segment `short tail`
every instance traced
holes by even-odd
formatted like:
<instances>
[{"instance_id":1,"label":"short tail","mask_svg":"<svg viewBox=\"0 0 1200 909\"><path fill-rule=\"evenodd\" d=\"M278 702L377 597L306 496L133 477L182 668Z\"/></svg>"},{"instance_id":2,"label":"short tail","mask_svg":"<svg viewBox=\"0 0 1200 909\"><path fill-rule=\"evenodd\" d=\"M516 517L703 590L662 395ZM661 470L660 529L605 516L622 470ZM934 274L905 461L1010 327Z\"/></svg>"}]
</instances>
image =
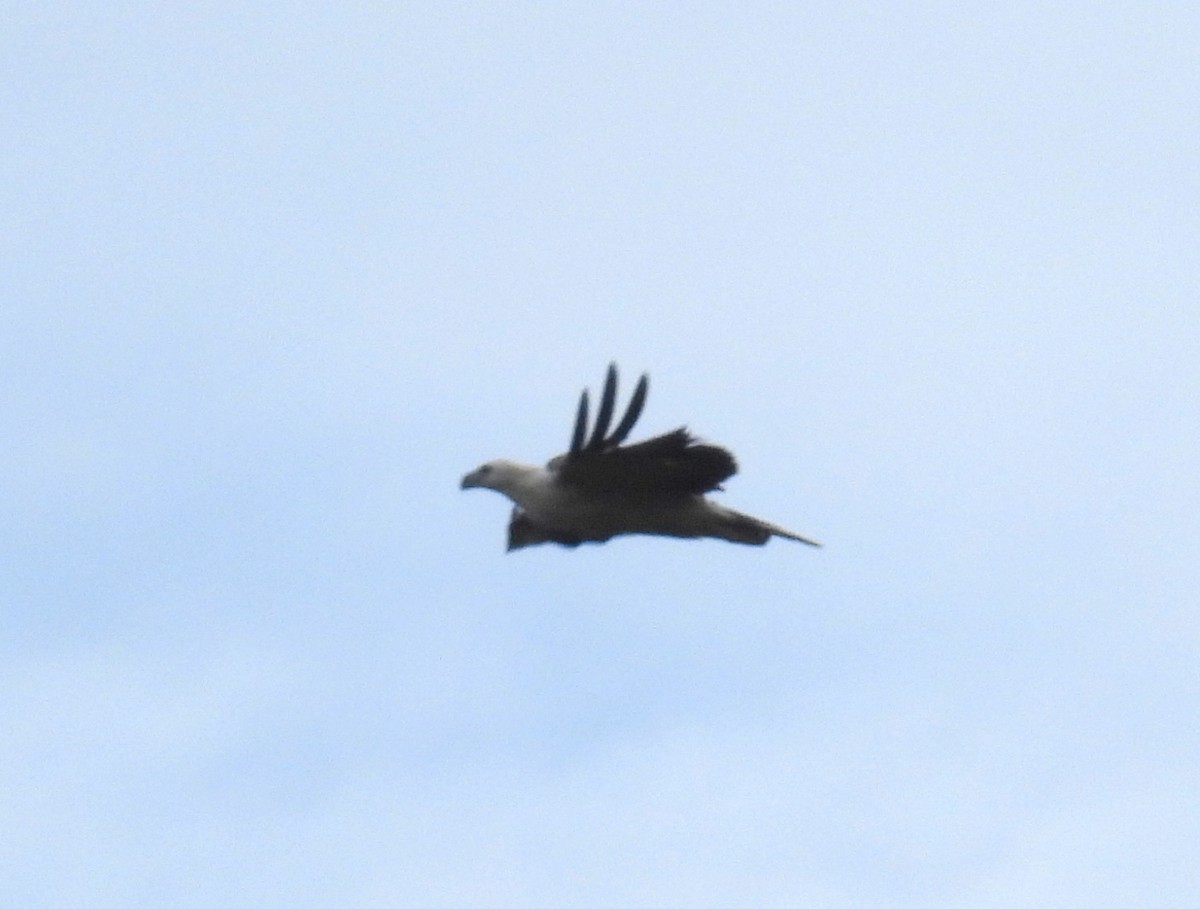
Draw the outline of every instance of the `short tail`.
<instances>
[{"instance_id":1,"label":"short tail","mask_svg":"<svg viewBox=\"0 0 1200 909\"><path fill-rule=\"evenodd\" d=\"M815 547L822 546L819 542L792 532L774 524L722 506L714 506L719 509L717 525L712 535L729 541L751 545L764 545L771 537L776 536L800 542Z\"/></svg>"}]
</instances>

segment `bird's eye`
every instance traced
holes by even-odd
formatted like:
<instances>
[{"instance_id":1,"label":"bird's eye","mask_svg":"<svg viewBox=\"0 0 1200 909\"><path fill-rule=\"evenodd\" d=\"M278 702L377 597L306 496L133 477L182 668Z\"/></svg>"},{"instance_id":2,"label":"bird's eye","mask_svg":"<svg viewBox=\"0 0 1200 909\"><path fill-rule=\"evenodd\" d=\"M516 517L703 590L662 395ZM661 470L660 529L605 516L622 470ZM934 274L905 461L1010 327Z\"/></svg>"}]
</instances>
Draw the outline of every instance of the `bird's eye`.
<instances>
[{"instance_id":1,"label":"bird's eye","mask_svg":"<svg viewBox=\"0 0 1200 909\"><path fill-rule=\"evenodd\" d=\"M479 473L481 476L486 475L490 473L492 469L491 465L484 465L480 468Z\"/></svg>"}]
</instances>

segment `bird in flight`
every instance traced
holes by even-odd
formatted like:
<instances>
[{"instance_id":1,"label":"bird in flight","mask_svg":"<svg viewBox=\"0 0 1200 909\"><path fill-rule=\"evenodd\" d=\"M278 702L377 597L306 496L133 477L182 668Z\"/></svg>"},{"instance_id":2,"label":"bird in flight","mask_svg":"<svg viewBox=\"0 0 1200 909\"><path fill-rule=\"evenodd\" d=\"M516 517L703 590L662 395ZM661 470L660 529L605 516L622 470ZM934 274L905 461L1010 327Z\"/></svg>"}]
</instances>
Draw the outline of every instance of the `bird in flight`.
<instances>
[{"instance_id":1,"label":"bird in flight","mask_svg":"<svg viewBox=\"0 0 1200 909\"><path fill-rule=\"evenodd\" d=\"M697 441L684 427L634 444L622 445L641 413L648 393L648 376L642 374L622 418L609 434L617 393L617 369L610 363L594 425L588 433L589 400L586 388L581 395L569 449L541 467L501 459L490 461L463 477L460 488L487 488L502 493L515 503L508 526L508 551L549 542L571 547L587 542L602 543L617 535L636 534L690 538L707 537L752 545L764 545L773 535L819 547L817 542L760 519L738 512L710 500L705 494L723 489L720 484L737 473L735 458L725 448Z\"/></svg>"}]
</instances>

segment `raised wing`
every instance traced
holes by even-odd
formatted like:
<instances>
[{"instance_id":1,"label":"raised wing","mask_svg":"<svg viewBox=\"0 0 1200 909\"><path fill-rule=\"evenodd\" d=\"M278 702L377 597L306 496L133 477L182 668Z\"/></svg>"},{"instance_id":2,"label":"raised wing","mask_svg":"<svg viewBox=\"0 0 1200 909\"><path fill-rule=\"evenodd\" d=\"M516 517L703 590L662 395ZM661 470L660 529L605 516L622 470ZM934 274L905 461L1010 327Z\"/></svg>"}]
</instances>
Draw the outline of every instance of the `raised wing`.
<instances>
[{"instance_id":1,"label":"raised wing","mask_svg":"<svg viewBox=\"0 0 1200 909\"><path fill-rule=\"evenodd\" d=\"M568 456L584 452L598 452L618 446L628 435L640 415L648 393L648 376L644 373L640 378L624 415L612 434L605 436L614 410L617 387L617 372L615 364L610 363L606 377L599 411L591 436L584 442L588 423L589 401L587 388L582 392L578 409Z\"/></svg>"},{"instance_id":2,"label":"raised wing","mask_svg":"<svg viewBox=\"0 0 1200 909\"><path fill-rule=\"evenodd\" d=\"M702 494L713 490L736 472L736 463L731 453L718 446L700 443L683 428L629 446L621 446L639 417L648 393L648 377L641 376L624 415L611 435L606 434L615 408L617 377L616 366L610 363L595 424L586 442L589 405L587 389L582 393L573 431L570 450L550 463L560 482L596 494L674 495L683 494Z\"/></svg>"}]
</instances>

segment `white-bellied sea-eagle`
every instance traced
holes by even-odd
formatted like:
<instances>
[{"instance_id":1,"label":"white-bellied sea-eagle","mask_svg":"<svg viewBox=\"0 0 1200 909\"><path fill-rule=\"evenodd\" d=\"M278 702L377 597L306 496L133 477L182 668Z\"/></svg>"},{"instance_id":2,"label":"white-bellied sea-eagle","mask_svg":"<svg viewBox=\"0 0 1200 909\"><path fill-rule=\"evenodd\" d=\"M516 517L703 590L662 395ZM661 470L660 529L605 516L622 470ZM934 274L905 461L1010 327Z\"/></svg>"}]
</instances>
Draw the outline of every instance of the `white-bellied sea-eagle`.
<instances>
[{"instance_id":1,"label":"white-bellied sea-eagle","mask_svg":"<svg viewBox=\"0 0 1200 909\"><path fill-rule=\"evenodd\" d=\"M508 527L508 550L549 542L573 547L585 542L604 542L620 534L644 534L692 538L711 537L751 545L763 545L774 535L818 547L815 541L711 501L705 496L737 472L736 460L725 448L700 442L683 427L635 444L622 445L642 411L648 391L648 377L642 374L624 415L611 434L607 434L614 411L617 382L616 366L610 364L594 426L588 435L589 396L585 388L580 399L569 451L552 459L544 468L502 459L490 461L462 478L462 489L481 487L501 492L515 503Z\"/></svg>"}]
</instances>

